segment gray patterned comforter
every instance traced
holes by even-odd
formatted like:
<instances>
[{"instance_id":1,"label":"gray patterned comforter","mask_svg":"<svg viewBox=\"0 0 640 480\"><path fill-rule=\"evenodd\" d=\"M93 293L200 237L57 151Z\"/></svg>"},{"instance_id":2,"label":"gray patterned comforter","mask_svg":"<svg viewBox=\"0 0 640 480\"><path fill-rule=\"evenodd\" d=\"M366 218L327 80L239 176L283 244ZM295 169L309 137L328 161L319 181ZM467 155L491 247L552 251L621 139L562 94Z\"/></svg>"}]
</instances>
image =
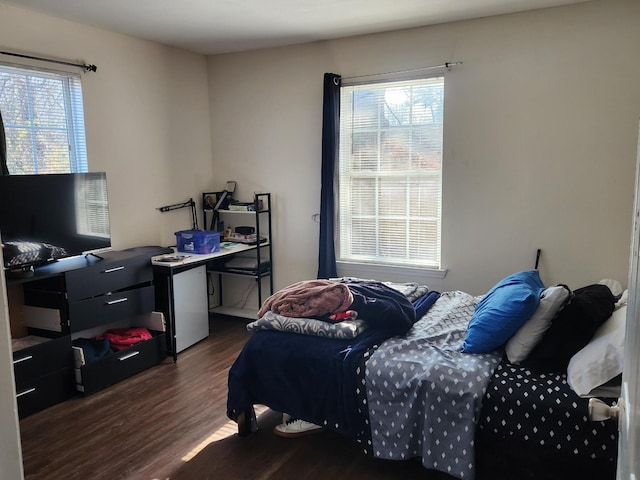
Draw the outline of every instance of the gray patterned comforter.
<instances>
[{"instance_id":1,"label":"gray patterned comforter","mask_svg":"<svg viewBox=\"0 0 640 480\"><path fill-rule=\"evenodd\" d=\"M474 439L477 423L480 417L481 402L494 370L502 357L496 352L485 354L468 354L460 351L476 302L472 296L463 292L444 292L423 318L416 322L406 336L390 338L375 351L367 362L365 372L373 454L379 458L400 460L421 457L424 467L442 471L461 479L473 479L475 474L474 461Z\"/></svg>"}]
</instances>

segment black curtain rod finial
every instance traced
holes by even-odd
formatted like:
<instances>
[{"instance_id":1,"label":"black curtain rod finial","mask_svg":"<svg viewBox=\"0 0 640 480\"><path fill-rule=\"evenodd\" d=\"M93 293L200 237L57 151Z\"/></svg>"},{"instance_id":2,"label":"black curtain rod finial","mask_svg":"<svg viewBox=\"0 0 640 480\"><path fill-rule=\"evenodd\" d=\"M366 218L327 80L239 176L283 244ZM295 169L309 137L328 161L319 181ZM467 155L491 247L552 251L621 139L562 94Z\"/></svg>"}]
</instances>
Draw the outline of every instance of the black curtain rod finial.
<instances>
[{"instance_id":1,"label":"black curtain rod finial","mask_svg":"<svg viewBox=\"0 0 640 480\"><path fill-rule=\"evenodd\" d=\"M0 51L0 55L5 55L33 60L46 62L69 66L83 69L86 73L90 71L95 72L97 71L97 66L93 64L82 64L65 61L49 58L12 52L4 51Z\"/></svg>"}]
</instances>

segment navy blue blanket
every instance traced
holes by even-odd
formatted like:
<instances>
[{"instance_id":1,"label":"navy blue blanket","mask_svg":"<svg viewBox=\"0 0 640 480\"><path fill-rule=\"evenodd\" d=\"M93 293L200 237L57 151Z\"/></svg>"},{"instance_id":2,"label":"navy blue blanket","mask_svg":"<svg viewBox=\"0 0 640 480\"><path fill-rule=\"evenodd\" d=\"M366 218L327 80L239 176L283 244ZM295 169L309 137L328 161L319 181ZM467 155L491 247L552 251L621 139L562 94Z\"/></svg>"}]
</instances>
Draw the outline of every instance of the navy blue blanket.
<instances>
[{"instance_id":1,"label":"navy blue blanket","mask_svg":"<svg viewBox=\"0 0 640 480\"><path fill-rule=\"evenodd\" d=\"M255 332L249 339L229 371L227 411L229 418L236 420L239 413L252 408L255 403L265 405L276 411L283 412L319 425L324 425L353 438L358 438L364 434L368 413L366 408L360 408L357 392L364 379L364 362L369 353L389 337L405 333L419 317L423 315L439 297L439 292L430 292L411 303L404 295L377 282L349 284L358 304L358 317L364 319L369 326L365 332L352 339L335 339L270 330Z\"/></svg>"},{"instance_id":2,"label":"navy blue blanket","mask_svg":"<svg viewBox=\"0 0 640 480\"><path fill-rule=\"evenodd\" d=\"M386 332L388 336L403 335L411 328L417 319L415 308L407 297L397 290L381 282L370 280L362 280L345 277L338 280L339 282L347 285L354 298L349 310L358 311L358 317L364 320L367 324L369 329L374 329L380 332Z\"/></svg>"}]
</instances>

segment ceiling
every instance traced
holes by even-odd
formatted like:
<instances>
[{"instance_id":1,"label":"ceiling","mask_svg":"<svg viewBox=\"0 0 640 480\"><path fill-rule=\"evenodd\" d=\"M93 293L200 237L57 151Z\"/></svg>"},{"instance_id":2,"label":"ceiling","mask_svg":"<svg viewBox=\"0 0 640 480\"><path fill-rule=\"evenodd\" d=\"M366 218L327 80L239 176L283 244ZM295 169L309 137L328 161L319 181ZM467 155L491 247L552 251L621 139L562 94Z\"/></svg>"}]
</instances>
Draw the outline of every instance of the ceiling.
<instances>
[{"instance_id":1,"label":"ceiling","mask_svg":"<svg viewBox=\"0 0 640 480\"><path fill-rule=\"evenodd\" d=\"M1 3L37 11L54 16L208 55L272 47L422 26L583 2L587 0L272 0L9 0L0 0Z\"/></svg>"}]
</instances>

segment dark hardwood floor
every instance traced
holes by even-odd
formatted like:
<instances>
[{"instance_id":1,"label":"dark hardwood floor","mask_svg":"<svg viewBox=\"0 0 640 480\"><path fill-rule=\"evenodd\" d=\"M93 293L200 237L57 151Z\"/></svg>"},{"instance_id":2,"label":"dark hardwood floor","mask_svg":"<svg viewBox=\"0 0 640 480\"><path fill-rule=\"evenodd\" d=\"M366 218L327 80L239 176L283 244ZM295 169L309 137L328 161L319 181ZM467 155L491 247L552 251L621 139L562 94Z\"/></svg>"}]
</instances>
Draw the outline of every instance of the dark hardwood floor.
<instances>
[{"instance_id":1,"label":"dark hardwood floor","mask_svg":"<svg viewBox=\"0 0 640 480\"><path fill-rule=\"evenodd\" d=\"M283 439L272 434L272 427L280 422L281 415L263 407L258 416L259 432L247 437L238 437L236 424L226 418L227 372L249 335L243 321L216 317L211 323L211 335L205 340L179 354L177 364L169 358L162 364L88 397L77 397L21 420L20 424L25 478L29 480L115 479L154 480L316 479L320 480L363 479L436 479L416 461L402 462L382 461L365 456L352 441L330 431L295 439Z\"/></svg>"}]
</instances>

